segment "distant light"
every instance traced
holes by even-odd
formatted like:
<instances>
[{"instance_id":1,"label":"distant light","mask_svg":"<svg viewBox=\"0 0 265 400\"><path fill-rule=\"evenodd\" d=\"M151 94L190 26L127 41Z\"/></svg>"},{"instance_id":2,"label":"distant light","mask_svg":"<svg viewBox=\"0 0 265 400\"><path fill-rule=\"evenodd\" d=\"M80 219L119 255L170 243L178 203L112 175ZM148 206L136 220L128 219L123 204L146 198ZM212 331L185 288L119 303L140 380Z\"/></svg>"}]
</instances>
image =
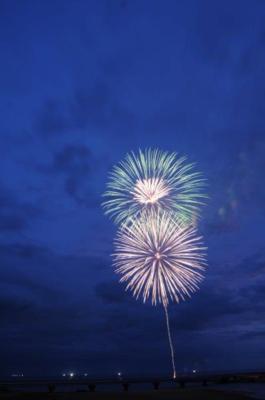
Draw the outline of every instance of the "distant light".
<instances>
[{"instance_id":1,"label":"distant light","mask_svg":"<svg viewBox=\"0 0 265 400\"><path fill-rule=\"evenodd\" d=\"M64 377L67 375L64 373L61 375Z\"/></svg>"},{"instance_id":2,"label":"distant light","mask_svg":"<svg viewBox=\"0 0 265 400\"><path fill-rule=\"evenodd\" d=\"M195 369L191 371L194 373L196 373L198 371Z\"/></svg>"},{"instance_id":3,"label":"distant light","mask_svg":"<svg viewBox=\"0 0 265 400\"><path fill-rule=\"evenodd\" d=\"M123 374L120 372L118 372L117 375L120 376Z\"/></svg>"},{"instance_id":4,"label":"distant light","mask_svg":"<svg viewBox=\"0 0 265 400\"><path fill-rule=\"evenodd\" d=\"M69 375L71 378L74 377L74 373L72 372L70 372Z\"/></svg>"},{"instance_id":5,"label":"distant light","mask_svg":"<svg viewBox=\"0 0 265 400\"><path fill-rule=\"evenodd\" d=\"M89 374L85 373L84 376L87 376Z\"/></svg>"}]
</instances>

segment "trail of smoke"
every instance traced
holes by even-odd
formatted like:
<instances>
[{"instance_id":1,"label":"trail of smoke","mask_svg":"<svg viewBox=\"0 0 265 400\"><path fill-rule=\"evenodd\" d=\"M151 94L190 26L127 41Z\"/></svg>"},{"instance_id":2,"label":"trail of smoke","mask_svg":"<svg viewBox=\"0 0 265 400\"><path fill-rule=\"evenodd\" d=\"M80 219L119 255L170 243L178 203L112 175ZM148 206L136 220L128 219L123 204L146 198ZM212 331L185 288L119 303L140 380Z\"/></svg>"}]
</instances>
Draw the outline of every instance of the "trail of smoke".
<instances>
[{"instance_id":1,"label":"trail of smoke","mask_svg":"<svg viewBox=\"0 0 265 400\"><path fill-rule=\"evenodd\" d=\"M165 306L164 304L164 308L166 317L167 329L169 342L171 355L172 362L173 374L173 379L177 378L176 377L175 360L174 349L172 341L170 329L168 313L166 304Z\"/></svg>"}]
</instances>

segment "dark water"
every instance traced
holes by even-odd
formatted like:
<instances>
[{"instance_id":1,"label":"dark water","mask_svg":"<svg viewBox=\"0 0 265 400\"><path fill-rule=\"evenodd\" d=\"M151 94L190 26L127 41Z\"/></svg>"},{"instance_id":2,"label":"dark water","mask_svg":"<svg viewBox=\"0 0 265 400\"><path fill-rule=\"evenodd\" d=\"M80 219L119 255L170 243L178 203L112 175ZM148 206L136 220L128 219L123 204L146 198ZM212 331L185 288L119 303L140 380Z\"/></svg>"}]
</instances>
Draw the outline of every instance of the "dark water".
<instances>
[{"instance_id":1,"label":"dark water","mask_svg":"<svg viewBox=\"0 0 265 400\"><path fill-rule=\"evenodd\" d=\"M212 386L214 389L226 391L239 392L246 394L254 399L260 399L265 400L265 383L235 383L237 384L217 385Z\"/></svg>"}]
</instances>

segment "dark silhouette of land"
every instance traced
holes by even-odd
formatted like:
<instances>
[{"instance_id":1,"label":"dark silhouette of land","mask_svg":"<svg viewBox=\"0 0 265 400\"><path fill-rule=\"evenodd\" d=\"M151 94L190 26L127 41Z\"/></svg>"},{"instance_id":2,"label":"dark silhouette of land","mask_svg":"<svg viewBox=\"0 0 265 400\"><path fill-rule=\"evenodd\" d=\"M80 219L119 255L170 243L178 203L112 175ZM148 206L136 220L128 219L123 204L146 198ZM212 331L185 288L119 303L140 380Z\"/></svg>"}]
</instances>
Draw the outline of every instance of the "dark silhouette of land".
<instances>
[{"instance_id":1,"label":"dark silhouette of land","mask_svg":"<svg viewBox=\"0 0 265 400\"><path fill-rule=\"evenodd\" d=\"M218 400L227 399L236 400L251 399L248 395L230 390L228 385L247 384L250 389L252 384L265 384L265 372L252 372L201 374L178 375L176 379L165 377L156 378L152 377L147 378L140 377L127 379L124 377L114 378L96 379L91 377L37 378L31 378L4 379L0 380L0 400L32 400L46 399L59 400L81 400L86 399L92 396L95 400L106 399L135 399L139 400L144 399L159 399L168 400L172 399L185 400ZM143 390L144 386L148 390Z\"/></svg>"},{"instance_id":2,"label":"dark silhouette of land","mask_svg":"<svg viewBox=\"0 0 265 400\"><path fill-rule=\"evenodd\" d=\"M77 392L73 393L47 393L41 392L23 393L0 393L0 399L3 400L58 400L86 400L92 397L95 400L122 400L127 399L134 400L169 400L173 399L178 400L249 400L249 397L239 393L226 392L209 389L188 388L184 389L175 389L141 392L101 392L87 393L89 392L81 393Z\"/></svg>"}]
</instances>

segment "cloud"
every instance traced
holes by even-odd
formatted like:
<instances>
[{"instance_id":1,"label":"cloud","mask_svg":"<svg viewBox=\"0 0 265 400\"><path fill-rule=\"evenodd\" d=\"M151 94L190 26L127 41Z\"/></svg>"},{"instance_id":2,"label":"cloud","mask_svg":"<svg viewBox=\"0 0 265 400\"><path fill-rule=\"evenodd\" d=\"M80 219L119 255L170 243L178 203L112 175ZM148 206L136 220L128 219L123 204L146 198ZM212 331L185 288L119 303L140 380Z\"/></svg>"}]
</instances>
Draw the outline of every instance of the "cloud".
<instances>
[{"instance_id":1,"label":"cloud","mask_svg":"<svg viewBox=\"0 0 265 400\"><path fill-rule=\"evenodd\" d=\"M41 173L44 173L50 176L58 175L63 177L64 181L64 189L68 196L80 205L90 207L98 206L100 202L99 197L95 193L95 189L93 179L95 176L95 168L97 167L98 163L89 147L83 144L66 144L61 150L54 153L52 161L50 165L40 166L38 168Z\"/></svg>"},{"instance_id":2,"label":"cloud","mask_svg":"<svg viewBox=\"0 0 265 400\"><path fill-rule=\"evenodd\" d=\"M242 291L242 285L251 288L255 285L258 289L262 285L265 279L265 273L264 275L265 265L265 255L263 249L248 256L244 257L242 261L235 265L230 266L229 273L232 278L237 278L239 285L236 287Z\"/></svg>"},{"instance_id":3,"label":"cloud","mask_svg":"<svg viewBox=\"0 0 265 400\"><path fill-rule=\"evenodd\" d=\"M35 125L35 129L39 132L44 136L56 135L61 134L68 130L71 126L64 113L62 110L62 105L58 101L52 100L47 100L44 104L36 120Z\"/></svg>"},{"instance_id":4,"label":"cloud","mask_svg":"<svg viewBox=\"0 0 265 400\"><path fill-rule=\"evenodd\" d=\"M107 319L115 318L114 313L99 312L99 304L95 301L93 287L95 279L94 272L103 268L104 260L91 256L68 256L56 254L46 248L32 244L15 243L0 246L0 323L1 327L0 340L4 340L6 345L0 350L0 357L4 363L0 368L2 373L16 369L22 365L28 371L31 367L37 371L45 365L50 370L57 374L55 367L63 368L74 359L81 361L85 351L91 361L92 354L99 355L102 360L110 350L102 350L102 344L107 333L106 326L112 322ZM34 360L32 366L28 362L29 358ZM40 356L38 366L36 354ZM56 354L57 361L53 360ZM85 361L90 366L90 361Z\"/></svg>"},{"instance_id":5,"label":"cloud","mask_svg":"<svg viewBox=\"0 0 265 400\"><path fill-rule=\"evenodd\" d=\"M34 245L18 244L0 247L0 261L2 266L0 279L1 285L0 308L1 338L6 338L9 349L14 341L10 356L20 365L16 355L20 355L21 361L27 352L37 370L35 354L40 354L42 365L49 365L55 353L58 361L53 365L61 368L76 359L81 368L84 353L89 356L86 362L90 366L95 357L99 370L105 360L113 368L113 360L118 360L125 365L129 356L131 369L140 362L149 364L146 359L159 359L161 363L168 364L165 321L163 308L146 305L132 298L116 280L95 282L91 274L91 267L98 270L104 261L87 257L57 255L45 248ZM170 306L169 311L172 332L175 341L183 341L183 346L179 353L179 362L188 363L195 357L199 360L203 359L205 346L210 358L217 352L214 346L214 338L218 337L219 331L223 330L222 344L229 339L232 327L234 340L240 339L242 332L242 323L254 323L257 317L253 311L253 304L257 295L260 300L262 288L248 292L233 291L210 281L205 283L200 291L185 303ZM0 354L3 360L8 359L8 354L3 349ZM184 345L189 338L189 346ZM37 269L38 275L32 272Z\"/></svg>"},{"instance_id":6,"label":"cloud","mask_svg":"<svg viewBox=\"0 0 265 400\"><path fill-rule=\"evenodd\" d=\"M111 83L107 83L103 78L96 81L89 87L83 88L78 87L74 89L71 96L67 99L62 101L53 99L46 100L36 117L33 126L35 131L40 133L44 137L50 138L71 132L76 131L92 130L96 129L106 133L114 130L124 132L125 129L127 133L134 130L136 122L135 115L121 100L115 88L112 88Z\"/></svg>"},{"instance_id":7,"label":"cloud","mask_svg":"<svg viewBox=\"0 0 265 400\"><path fill-rule=\"evenodd\" d=\"M81 175L89 173L91 170L91 159L92 155L90 150L87 146L83 145L66 145L60 152L56 153L53 163L52 170L58 172L64 172L72 174L76 173Z\"/></svg>"},{"instance_id":8,"label":"cloud","mask_svg":"<svg viewBox=\"0 0 265 400\"><path fill-rule=\"evenodd\" d=\"M178 330L183 331L194 331L199 332L205 329L214 330L223 324L225 319L231 316L236 319L240 319L240 315L245 312L245 307L240 302L238 298L229 290L224 290L210 287L209 285L204 285L201 291L194 295L192 299L180 304L174 311L174 318L173 316L174 323L178 325ZM171 308L173 313L173 305Z\"/></svg>"},{"instance_id":9,"label":"cloud","mask_svg":"<svg viewBox=\"0 0 265 400\"><path fill-rule=\"evenodd\" d=\"M83 129L87 126L88 122L93 124L100 125L104 124L105 120L108 116L109 111L110 113L111 92L109 87L106 83L98 82L91 90L87 90L79 89L75 92L73 100L71 107L72 117L74 125L78 128Z\"/></svg>"},{"instance_id":10,"label":"cloud","mask_svg":"<svg viewBox=\"0 0 265 400\"><path fill-rule=\"evenodd\" d=\"M70 102L70 113L73 126L79 129L86 129L89 125L92 129L93 126L105 131L106 129L109 131L116 130L116 132L126 129L127 133L132 131L135 125L135 118L134 113L129 110L119 99L116 90L111 87L111 85L103 80L99 80L89 89L78 89L74 92L72 100Z\"/></svg>"},{"instance_id":11,"label":"cloud","mask_svg":"<svg viewBox=\"0 0 265 400\"><path fill-rule=\"evenodd\" d=\"M42 212L39 207L35 205L22 200L9 190L1 183L0 186L0 232L17 232L21 231L29 226L34 219L42 214Z\"/></svg>"},{"instance_id":12,"label":"cloud","mask_svg":"<svg viewBox=\"0 0 265 400\"><path fill-rule=\"evenodd\" d=\"M203 290L195 295L193 299L178 304L173 304L169 306L169 312L174 326L178 326L178 331L195 332L199 332L206 328L213 329L220 324L222 324L222 319L230 315L238 316L246 310L245 306L240 304L237 297L229 290L224 291L204 286ZM120 310L120 312L126 312L130 314L132 318L139 321L135 324L141 327L141 319L148 309L152 310L151 316L148 322L148 326L143 329L142 335L145 335L144 330L147 329L148 336L150 331L161 324L164 317L164 312L162 306L152 307L148 302L148 305L143 305L141 300L137 301L132 297L131 293L126 293L121 285L117 282L112 281L110 282L104 282L96 285L95 290L96 295L108 306L112 306L112 310Z\"/></svg>"},{"instance_id":13,"label":"cloud","mask_svg":"<svg viewBox=\"0 0 265 400\"><path fill-rule=\"evenodd\" d=\"M265 335L265 330L261 330L263 331L253 331L245 333L241 335L241 339L246 340L257 340L255 339L262 340L263 342Z\"/></svg>"},{"instance_id":14,"label":"cloud","mask_svg":"<svg viewBox=\"0 0 265 400\"><path fill-rule=\"evenodd\" d=\"M2 325L3 328L6 321L8 321L14 323L15 320L17 324L18 322L19 321L24 321L25 314L27 317L31 318L33 317L32 312L32 307L30 303L26 301L24 301L24 302L19 299L15 299L4 296L1 292L0 301L0 318Z\"/></svg>"},{"instance_id":15,"label":"cloud","mask_svg":"<svg viewBox=\"0 0 265 400\"><path fill-rule=\"evenodd\" d=\"M0 291L2 295L17 301L34 303L36 307L45 308L53 310L57 307L67 310L69 307L76 310L80 309L80 311L89 309L88 303L94 297L93 285L99 281L95 277L95 271L100 272L107 262L104 258L87 255L68 255L58 254L46 248L32 244L27 244L13 243L0 246L0 262L1 266L0 275Z\"/></svg>"},{"instance_id":16,"label":"cloud","mask_svg":"<svg viewBox=\"0 0 265 400\"><path fill-rule=\"evenodd\" d=\"M127 303L129 300L129 295L128 293L124 291L124 287L116 281L112 281L110 282L102 282L95 286L95 294L103 301L108 304L114 303L121 304Z\"/></svg>"}]
</instances>

